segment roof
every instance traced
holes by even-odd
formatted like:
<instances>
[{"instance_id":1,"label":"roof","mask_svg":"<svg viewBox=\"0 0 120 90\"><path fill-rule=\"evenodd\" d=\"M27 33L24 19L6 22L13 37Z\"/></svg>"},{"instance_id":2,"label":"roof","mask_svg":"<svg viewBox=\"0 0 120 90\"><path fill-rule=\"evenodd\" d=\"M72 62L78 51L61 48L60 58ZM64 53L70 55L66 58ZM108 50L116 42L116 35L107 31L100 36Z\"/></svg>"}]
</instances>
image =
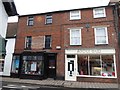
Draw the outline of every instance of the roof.
<instances>
[{"instance_id":1,"label":"roof","mask_svg":"<svg viewBox=\"0 0 120 90\"><path fill-rule=\"evenodd\" d=\"M18 15L15 4L13 0L2 0L2 2L8 15L9 16L13 16Z\"/></svg>"},{"instance_id":2,"label":"roof","mask_svg":"<svg viewBox=\"0 0 120 90\"><path fill-rule=\"evenodd\" d=\"M8 23L7 31L6 36L6 38L12 38L16 37L17 29L17 22L13 22L15 23Z\"/></svg>"}]
</instances>

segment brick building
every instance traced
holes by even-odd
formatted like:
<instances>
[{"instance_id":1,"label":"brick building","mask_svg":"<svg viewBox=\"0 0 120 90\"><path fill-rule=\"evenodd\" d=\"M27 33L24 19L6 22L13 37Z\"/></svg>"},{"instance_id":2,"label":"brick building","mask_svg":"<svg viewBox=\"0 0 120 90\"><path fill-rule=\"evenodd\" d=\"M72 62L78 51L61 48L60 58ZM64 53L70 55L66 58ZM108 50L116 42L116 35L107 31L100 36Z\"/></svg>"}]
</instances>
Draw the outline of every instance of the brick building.
<instances>
[{"instance_id":1,"label":"brick building","mask_svg":"<svg viewBox=\"0 0 120 90\"><path fill-rule=\"evenodd\" d=\"M118 20L119 15L118 11L119 7L118 8L118 3L109 3L109 5L105 6L85 8L75 9L60 11L51 12L38 14L32 14L19 16L18 28L15 48L15 52L13 57L13 61L11 73L12 78L13 76L23 78L27 78L40 79L47 78L64 79L70 81L81 81L104 82L118 82L118 78L119 74L118 72L119 68L119 53L118 34L119 30L118 26L119 26Z\"/></svg>"}]
</instances>

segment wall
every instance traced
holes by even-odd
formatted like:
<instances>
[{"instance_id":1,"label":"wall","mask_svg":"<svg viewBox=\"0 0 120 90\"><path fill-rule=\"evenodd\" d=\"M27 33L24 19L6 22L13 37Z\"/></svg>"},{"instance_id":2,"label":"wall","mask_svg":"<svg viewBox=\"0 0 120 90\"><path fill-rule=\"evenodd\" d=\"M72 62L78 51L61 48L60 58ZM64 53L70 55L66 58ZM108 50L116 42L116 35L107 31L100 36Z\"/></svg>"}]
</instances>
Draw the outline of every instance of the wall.
<instances>
[{"instance_id":1,"label":"wall","mask_svg":"<svg viewBox=\"0 0 120 90\"><path fill-rule=\"evenodd\" d=\"M6 50L6 54L4 66L4 70L3 75L6 76L10 76L11 67L12 61L12 57L14 52L15 44L15 38L10 38L12 39L7 39Z\"/></svg>"},{"instance_id":2,"label":"wall","mask_svg":"<svg viewBox=\"0 0 120 90\"><path fill-rule=\"evenodd\" d=\"M0 0L0 34L4 39L6 37L6 33L7 25L8 16L2 3L2 0Z\"/></svg>"}]
</instances>

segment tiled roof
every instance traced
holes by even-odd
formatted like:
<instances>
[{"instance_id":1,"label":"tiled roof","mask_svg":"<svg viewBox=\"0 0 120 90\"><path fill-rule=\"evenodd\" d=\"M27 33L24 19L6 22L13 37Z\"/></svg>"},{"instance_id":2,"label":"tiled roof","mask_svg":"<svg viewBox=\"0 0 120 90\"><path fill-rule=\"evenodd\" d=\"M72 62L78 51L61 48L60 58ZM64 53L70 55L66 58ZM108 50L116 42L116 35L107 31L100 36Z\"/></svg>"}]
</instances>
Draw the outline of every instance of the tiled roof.
<instances>
[{"instance_id":1,"label":"tiled roof","mask_svg":"<svg viewBox=\"0 0 120 90\"><path fill-rule=\"evenodd\" d=\"M6 38L11 38L16 37L17 29L17 22L13 22L15 23L8 23L7 31Z\"/></svg>"}]
</instances>

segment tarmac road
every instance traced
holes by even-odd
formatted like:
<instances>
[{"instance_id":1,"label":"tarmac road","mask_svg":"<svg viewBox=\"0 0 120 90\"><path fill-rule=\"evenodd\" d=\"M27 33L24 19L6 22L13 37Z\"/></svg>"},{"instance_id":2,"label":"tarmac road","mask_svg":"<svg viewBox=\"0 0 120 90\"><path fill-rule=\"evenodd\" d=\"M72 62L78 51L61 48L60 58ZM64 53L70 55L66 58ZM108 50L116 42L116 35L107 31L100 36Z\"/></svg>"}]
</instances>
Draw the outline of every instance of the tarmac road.
<instances>
[{"instance_id":1,"label":"tarmac road","mask_svg":"<svg viewBox=\"0 0 120 90\"><path fill-rule=\"evenodd\" d=\"M58 87L46 86L32 85L28 84L14 83L2 82L2 89L0 90L119 90L117 89L116 89L112 88L114 89L110 89L108 88L109 89L104 89L90 88L72 88Z\"/></svg>"}]
</instances>

